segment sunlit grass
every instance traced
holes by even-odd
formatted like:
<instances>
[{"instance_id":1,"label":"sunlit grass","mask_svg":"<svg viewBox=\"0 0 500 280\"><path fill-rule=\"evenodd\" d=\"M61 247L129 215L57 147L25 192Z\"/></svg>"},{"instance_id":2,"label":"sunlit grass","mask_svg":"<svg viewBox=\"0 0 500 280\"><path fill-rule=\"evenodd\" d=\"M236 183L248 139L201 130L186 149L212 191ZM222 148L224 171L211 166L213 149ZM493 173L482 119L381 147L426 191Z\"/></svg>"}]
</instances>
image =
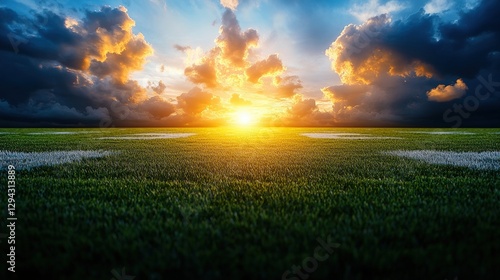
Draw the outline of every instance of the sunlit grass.
<instances>
[{"instance_id":1,"label":"sunlit grass","mask_svg":"<svg viewBox=\"0 0 500 280\"><path fill-rule=\"evenodd\" d=\"M54 166L42 166L18 173L16 183L20 193L16 202L19 229L16 233L20 268L32 270L49 279L111 279L110 269L126 267L127 273L141 279L213 279L281 279L283 273L312 254L319 238L325 238L331 234L340 247L312 273L309 279L349 279L452 279L486 279L497 266L500 244L495 241L500 234L499 226L500 178L497 171L473 169L467 167L431 164L424 161L384 154L394 150L468 152L500 151L500 135L494 133L498 130L462 129L472 134L444 134L400 133L401 129L373 129L277 128L235 126L224 128L89 129L100 133L49 134L27 135L57 130L27 129L0 130L0 144L3 150L15 152L86 151L112 151L113 155ZM304 138L303 133L328 133L348 136L367 135L375 139L365 140ZM188 137L140 140L119 139L132 135L147 137L177 133L195 134ZM112 136L117 139L95 139ZM0 190L6 194L4 183ZM430 131L424 129L407 132Z\"/></svg>"}]
</instances>

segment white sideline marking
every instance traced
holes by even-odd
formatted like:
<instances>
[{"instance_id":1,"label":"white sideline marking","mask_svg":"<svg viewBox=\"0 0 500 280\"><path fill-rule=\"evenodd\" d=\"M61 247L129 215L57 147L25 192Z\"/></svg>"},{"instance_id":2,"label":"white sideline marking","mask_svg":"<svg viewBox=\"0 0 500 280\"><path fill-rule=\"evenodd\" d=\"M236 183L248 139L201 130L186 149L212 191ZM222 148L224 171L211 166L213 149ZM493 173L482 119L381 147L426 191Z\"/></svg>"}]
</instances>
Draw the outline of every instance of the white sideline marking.
<instances>
[{"instance_id":1,"label":"white sideline marking","mask_svg":"<svg viewBox=\"0 0 500 280\"><path fill-rule=\"evenodd\" d=\"M115 153L110 151L91 151L75 150L73 151L61 151L39 152L22 152L0 151L0 166L14 165L17 170L29 170L32 168L42 166L50 166L79 161L85 158L98 158L108 156Z\"/></svg>"},{"instance_id":2,"label":"white sideline marking","mask_svg":"<svg viewBox=\"0 0 500 280\"><path fill-rule=\"evenodd\" d=\"M195 133L145 133L141 134L135 134L123 136L107 137L101 137L96 139L103 139L122 140L142 140L159 139L163 139L184 138L189 137L197 134Z\"/></svg>"},{"instance_id":3,"label":"white sideline marking","mask_svg":"<svg viewBox=\"0 0 500 280\"><path fill-rule=\"evenodd\" d=\"M500 169L500 152L496 151L478 152L459 152L445 151L423 150L414 150L410 151L406 150L398 150L394 151L388 151L383 153L423 161L427 163L434 164L458 166L467 167L472 169L489 170L496 170Z\"/></svg>"},{"instance_id":4,"label":"white sideline marking","mask_svg":"<svg viewBox=\"0 0 500 280\"><path fill-rule=\"evenodd\" d=\"M66 135L77 134L77 132L34 132L32 133L27 133L25 134L32 135Z\"/></svg>"},{"instance_id":5,"label":"white sideline marking","mask_svg":"<svg viewBox=\"0 0 500 280\"><path fill-rule=\"evenodd\" d=\"M421 134L440 135L475 135L476 133L467 132L461 131L397 131L400 133L404 133Z\"/></svg>"},{"instance_id":6,"label":"white sideline marking","mask_svg":"<svg viewBox=\"0 0 500 280\"><path fill-rule=\"evenodd\" d=\"M80 134L97 133L101 133L101 131L47 131L45 132L37 132L25 133L28 135L67 135Z\"/></svg>"},{"instance_id":7,"label":"white sideline marking","mask_svg":"<svg viewBox=\"0 0 500 280\"><path fill-rule=\"evenodd\" d=\"M379 139L403 139L400 137L389 137L371 136L370 134L348 133L303 133L302 136L311 137L309 138L326 139L339 139L358 140Z\"/></svg>"}]
</instances>

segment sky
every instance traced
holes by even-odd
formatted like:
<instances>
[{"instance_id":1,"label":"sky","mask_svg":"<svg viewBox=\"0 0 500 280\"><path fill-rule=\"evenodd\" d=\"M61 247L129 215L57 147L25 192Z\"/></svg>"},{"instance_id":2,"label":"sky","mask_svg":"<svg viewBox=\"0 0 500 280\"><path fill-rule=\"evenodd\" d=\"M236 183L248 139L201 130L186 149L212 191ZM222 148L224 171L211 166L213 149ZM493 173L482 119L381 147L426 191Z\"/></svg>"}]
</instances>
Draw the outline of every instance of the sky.
<instances>
[{"instance_id":1,"label":"sky","mask_svg":"<svg viewBox=\"0 0 500 280\"><path fill-rule=\"evenodd\" d=\"M260 125L274 126L500 127L500 1L494 0L370 0L366 1L286 0L123 0L99 1L1 0L0 8L0 127L40 126L45 127L121 127Z\"/></svg>"}]
</instances>

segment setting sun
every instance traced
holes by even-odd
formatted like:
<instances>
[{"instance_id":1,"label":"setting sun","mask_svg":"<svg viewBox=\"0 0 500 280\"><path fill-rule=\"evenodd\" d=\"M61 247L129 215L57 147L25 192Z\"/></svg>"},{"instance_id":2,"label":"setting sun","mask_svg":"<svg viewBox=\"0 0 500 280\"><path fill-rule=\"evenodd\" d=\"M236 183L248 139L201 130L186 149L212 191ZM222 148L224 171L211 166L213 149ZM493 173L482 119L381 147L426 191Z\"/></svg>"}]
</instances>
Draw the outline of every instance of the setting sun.
<instances>
[{"instance_id":1,"label":"setting sun","mask_svg":"<svg viewBox=\"0 0 500 280\"><path fill-rule=\"evenodd\" d=\"M253 123L253 119L252 115L248 112L245 111L241 111L236 113L236 121L238 125L247 126L252 124Z\"/></svg>"}]
</instances>

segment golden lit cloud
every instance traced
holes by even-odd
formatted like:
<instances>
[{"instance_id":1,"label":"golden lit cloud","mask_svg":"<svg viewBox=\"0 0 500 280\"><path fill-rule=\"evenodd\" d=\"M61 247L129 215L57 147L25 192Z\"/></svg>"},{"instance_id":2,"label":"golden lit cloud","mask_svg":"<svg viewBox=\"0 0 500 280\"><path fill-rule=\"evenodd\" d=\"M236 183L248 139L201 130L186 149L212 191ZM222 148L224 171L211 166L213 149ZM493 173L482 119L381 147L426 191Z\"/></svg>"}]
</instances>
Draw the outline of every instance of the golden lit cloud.
<instances>
[{"instance_id":1,"label":"golden lit cloud","mask_svg":"<svg viewBox=\"0 0 500 280\"><path fill-rule=\"evenodd\" d=\"M123 84L127 81L131 72L143 69L147 57L153 54L154 50L141 33L134 34L132 29L135 25L135 21L131 19L127 13L127 9L122 6L117 8L103 7L98 11L87 11L85 19L81 22L71 18L65 18L64 27L71 31L75 35L79 36L80 44L72 47L68 46L63 47L65 55L63 59L68 61L71 66L79 70L83 70L100 78L110 77L115 81Z\"/></svg>"},{"instance_id":2,"label":"golden lit cloud","mask_svg":"<svg viewBox=\"0 0 500 280\"><path fill-rule=\"evenodd\" d=\"M321 112L318 107L315 100L311 98L305 99L302 95L298 94L292 98L292 103L283 114L272 117L265 119L266 124L270 125L285 126L320 126L331 125L335 124L333 116L330 112Z\"/></svg>"},{"instance_id":3,"label":"golden lit cloud","mask_svg":"<svg viewBox=\"0 0 500 280\"><path fill-rule=\"evenodd\" d=\"M254 64L245 71L246 75L249 81L253 83L257 83L261 77L266 76L273 76L282 73L285 69L282 63L277 54L272 54L267 59L259 61Z\"/></svg>"},{"instance_id":4,"label":"golden lit cloud","mask_svg":"<svg viewBox=\"0 0 500 280\"><path fill-rule=\"evenodd\" d=\"M174 46L179 50L185 52L188 56L187 60L192 63L186 68L184 73L189 80L196 84L204 84L208 87L213 88L219 86L227 86L240 85L244 78L244 74L241 68L246 67L249 49L257 46L259 37L256 31L252 29L242 32L238 22L232 10L228 9L224 14L218 37L215 41L217 45L200 58L199 52L188 47L178 46Z\"/></svg>"},{"instance_id":5,"label":"golden lit cloud","mask_svg":"<svg viewBox=\"0 0 500 280\"><path fill-rule=\"evenodd\" d=\"M142 34L131 36L124 49L117 53L108 53L105 60L91 62L90 70L93 74L99 77L110 76L115 80L123 83L127 81L131 72L142 69L143 66L147 57L153 54L153 49L145 40Z\"/></svg>"},{"instance_id":6,"label":"golden lit cloud","mask_svg":"<svg viewBox=\"0 0 500 280\"><path fill-rule=\"evenodd\" d=\"M188 92L184 93L177 97L178 107L183 110L186 114L193 115L197 115L205 110L210 107L216 107L220 106L220 99L208 92L204 91L196 86Z\"/></svg>"},{"instance_id":7,"label":"golden lit cloud","mask_svg":"<svg viewBox=\"0 0 500 280\"><path fill-rule=\"evenodd\" d=\"M300 80L299 80L298 76L287 76L283 77L279 76L276 76L273 83L276 85L276 92L274 93L274 97L281 98L289 98L297 94L297 90L302 88L303 87Z\"/></svg>"},{"instance_id":8,"label":"golden lit cloud","mask_svg":"<svg viewBox=\"0 0 500 280\"><path fill-rule=\"evenodd\" d=\"M248 106L252 104L252 102L241 98L239 94L232 94L231 98L230 99L230 104L236 106Z\"/></svg>"},{"instance_id":9,"label":"golden lit cloud","mask_svg":"<svg viewBox=\"0 0 500 280\"><path fill-rule=\"evenodd\" d=\"M332 68L340 77L341 81L345 84L370 84L384 75L407 77L412 74L423 77L431 78L435 72L433 67L417 59L410 60L391 50L378 44L378 35L389 28L391 20L387 15L381 15L370 19L361 25L351 24L345 27L342 32L326 51L325 54L330 58Z\"/></svg>"},{"instance_id":10,"label":"golden lit cloud","mask_svg":"<svg viewBox=\"0 0 500 280\"><path fill-rule=\"evenodd\" d=\"M236 10L237 7L239 3L238 4L238 0L221 0L220 2L222 6L226 7L227 8L232 10Z\"/></svg>"},{"instance_id":11,"label":"golden lit cloud","mask_svg":"<svg viewBox=\"0 0 500 280\"><path fill-rule=\"evenodd\" d=\"M138 106L139 111L148 112L153 118L157 119L161 119L169 116L175 112L175 106L169 102L165 99L159 96L155 96L145 101L140 103Z\"/></svg>"},{"instance_id":12,"label":"golden lit cloud","mask_svg":"<svg viewBox=\"0 0 500 280\"><path fill-rule=\"evenodd\" d=\"M215 41L215 46L194 63L187 65L184 72L185 76L193 83L207 87L213 92L219 93L229 102L219 103L231 106L223 109L229 114L236 114L240 107L245 107L246 112L250 112L254 115L261 115L263 111L272 112L286 112L286 107L276 107L276 99L285 99L292 98L302 87L300 79L296 76L279 76L287 70L277 54L271 54L266 58L258 60L256 55L249 59L249 50L258 47L259 35L255 29L242 30L232 10L228 9L224 13L221 26L219 30L219 35ZM188 56L193 49L186 46L175 45L174 47ZM179 107L185 107L186 95L178 98ZM187 109L183 112L199 113L199 110ZM235 119L233 115L228 115L228 119ZM234 92L229 97L227 92ZM204 104L207 104L208 97Z\"/></svg>"},{"instance_id":13,"label":"golden lit cloud","mask_svg":"<svg viewBox=\"0 0 500 280\"><path fill-rule=\"evenodd\" d=\"M185 76L192 82L196 84L204 84L208 87L215 87L217 84L217 76L214 61L208 57L203 60L201 64L194 64L191 66L186 68L184 72Z\"/></svg>"},{"instance_id":14,"label":"golden lit cloud","mask_svg":"<svg viewBox=\"0 0 500 280\"><path fill-rule=\"evenodd\" d=\"M441 84L427 92L428 99L431 101L444 102L459 98L465 95L468 88L466 84L464 83L462 79L458 79L454 85L450 85L446 86Z\"/></svg>"},{"instance_id":15,"label":"golden lit cloud","mask_svg":"<svg viewBox=\"0 0 500 280\"><path fill-rule=\"evenodd\" d=\"M287 111L292 115L292 116L300 118L309 115L316 110L317 110L316 101L313 99L305 99L300 95L296 95L293 100L294 102L293 106Z\"/></svg>"}]
</instances>

